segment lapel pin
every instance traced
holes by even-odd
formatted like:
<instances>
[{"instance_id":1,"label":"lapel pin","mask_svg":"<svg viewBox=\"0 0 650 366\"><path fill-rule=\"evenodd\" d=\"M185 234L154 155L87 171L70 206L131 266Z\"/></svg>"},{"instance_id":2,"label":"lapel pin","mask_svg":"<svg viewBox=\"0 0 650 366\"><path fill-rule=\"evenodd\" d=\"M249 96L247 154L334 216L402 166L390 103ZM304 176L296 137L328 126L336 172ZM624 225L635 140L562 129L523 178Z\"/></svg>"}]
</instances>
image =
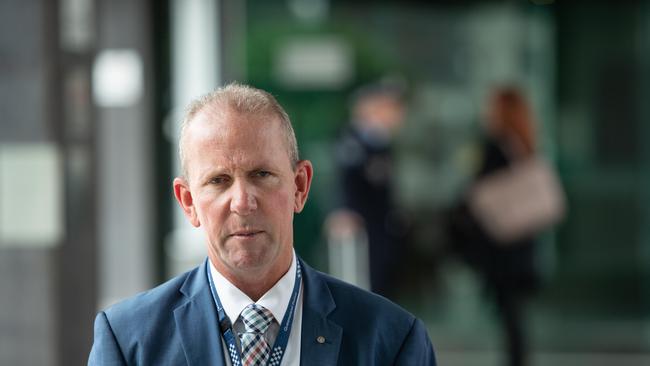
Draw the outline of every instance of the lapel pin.
<instances>
[{"instance_id":1,"label":"lapel pin","mask_svg":"<svg viewBox=\"0 0 650 366\"><path fill-rule=\"evenodd\" d=\"M324 342L326 341L325 337L321 336L318 336L316 339L316 341L320 344L326 343Z\"/></svg>"}]
</instances>

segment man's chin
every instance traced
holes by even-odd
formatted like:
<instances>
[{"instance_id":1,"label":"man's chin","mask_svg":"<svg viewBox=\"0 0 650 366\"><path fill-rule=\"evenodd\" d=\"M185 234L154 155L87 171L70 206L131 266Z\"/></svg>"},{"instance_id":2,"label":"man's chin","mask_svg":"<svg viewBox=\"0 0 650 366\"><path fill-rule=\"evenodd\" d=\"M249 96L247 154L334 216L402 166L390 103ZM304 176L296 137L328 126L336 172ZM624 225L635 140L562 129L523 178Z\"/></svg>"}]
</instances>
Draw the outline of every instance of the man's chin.
<instances>
[{"instance_id":1,"label":"man's chin","mask_svg":"<svg viewBox=\"0 0 650 366\"><path fill-rule=\"evenodd\" d=\"M230 266L236 271L240 273L249 274L259 274L264 272L271 268L271 262L268 256L264 253L259 253L255 252L251 253L245 252L247 253L239 253L231 258L230 262Z\"/></svg>"}]
</instances>

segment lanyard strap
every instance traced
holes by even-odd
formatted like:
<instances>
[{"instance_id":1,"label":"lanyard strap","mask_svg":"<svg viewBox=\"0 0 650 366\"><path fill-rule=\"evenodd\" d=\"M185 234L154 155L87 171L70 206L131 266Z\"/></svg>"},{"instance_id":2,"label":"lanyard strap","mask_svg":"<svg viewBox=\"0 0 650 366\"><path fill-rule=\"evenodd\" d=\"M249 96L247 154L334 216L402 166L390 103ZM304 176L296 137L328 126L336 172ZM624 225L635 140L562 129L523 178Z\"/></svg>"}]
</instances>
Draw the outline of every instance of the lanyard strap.
<instances>
[{"instance_id":1,"label":"lanyard strap","mask_svg":"<svg viewBox=\"0 0 650 366\"><path fill-rule=\"evenodd\" d=\"M301 286L301 267L299 261L296 264L296 274L293 289L288 307L285 313L277 336L274 344L271 348L271 355L277 357L273 364L280 365L288 343L298 298ZM209 259L206 259L205 264L208 279L213 299L217 309L218 315L219 327L222 335L227 345L230 358L233 365L241 365L241 353L237 345L231 321L227 315L220 301L210 270ZM270 364L273 357L269 357L268 364Z\"/></svg>"}]
</instances>

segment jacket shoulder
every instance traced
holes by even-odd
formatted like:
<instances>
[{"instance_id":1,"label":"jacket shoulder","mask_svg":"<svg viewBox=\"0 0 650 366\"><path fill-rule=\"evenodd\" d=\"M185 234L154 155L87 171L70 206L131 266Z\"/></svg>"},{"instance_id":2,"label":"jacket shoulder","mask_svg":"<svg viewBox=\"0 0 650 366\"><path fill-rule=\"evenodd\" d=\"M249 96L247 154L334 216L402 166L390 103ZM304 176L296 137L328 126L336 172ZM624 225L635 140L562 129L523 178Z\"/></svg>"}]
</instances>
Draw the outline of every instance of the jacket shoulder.
<instances>
[{"instance_id":1,"label":"jacket shoulder","mask_svg":"<svg viewBox=\"0 0 650 366\"><path fill-rule=\"evenodd\" d=\"M173 310L188 299L182 294L181 289L188 280L200 274L200 266L196 268L173 278L149 290L140 293L115 304L104 310L108 321L118 337L122 334L137 334L145 330L150 330L155 327L173 321Z\"/></svg>"},{"instance_id":2,"label":"jacket shoulder","mask_svg":"<svg viewBox=\"0 0 650 366\"><path fill-rule=\"evenodd\" d=\"M323 283L319 294L324 297L330 296L336 305L328 315L328 319L342 327L344 336L341 342L341 360L345 360L345 364L384 364L407 365L435 365L435 358L430 340L423 323L413 315L398 305L383 297L314 270L310 275L313 277L312 284ZM315 301L316 294L312 294L311 301Z\"/></svg>"}]
</instances>

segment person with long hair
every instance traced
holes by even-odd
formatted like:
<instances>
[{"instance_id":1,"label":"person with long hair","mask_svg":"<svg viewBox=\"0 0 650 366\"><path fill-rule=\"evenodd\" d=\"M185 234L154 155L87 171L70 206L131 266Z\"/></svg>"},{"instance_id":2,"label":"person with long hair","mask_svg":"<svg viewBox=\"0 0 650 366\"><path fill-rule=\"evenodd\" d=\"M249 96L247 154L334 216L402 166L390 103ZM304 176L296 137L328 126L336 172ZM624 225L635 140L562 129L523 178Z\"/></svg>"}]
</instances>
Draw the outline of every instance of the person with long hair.
<instances>
[{"instance_id":1,"label":"person with long hair","mask_svg":"<svg viewBox=\"0 0 650 366\"><path fill-rule=\"evenodd\" d=\"M528 351L524 318L524 302L539 286L539 273L535 263L536 241L533 234L506 242L494 238L480 225L467 207L464 201L452 215L451 235L456 249L464 260L482 276L488 293L494 299L503 331L508 354L508 366L525 366ZM492 174L535 155L536 151L536 138L531 107L523 93L517 87L508 86L495 89L489 97L485 117L485 137L481 145L482 157L480 166L474 179L474 183Z\"/></svg>"}]
</instances>

